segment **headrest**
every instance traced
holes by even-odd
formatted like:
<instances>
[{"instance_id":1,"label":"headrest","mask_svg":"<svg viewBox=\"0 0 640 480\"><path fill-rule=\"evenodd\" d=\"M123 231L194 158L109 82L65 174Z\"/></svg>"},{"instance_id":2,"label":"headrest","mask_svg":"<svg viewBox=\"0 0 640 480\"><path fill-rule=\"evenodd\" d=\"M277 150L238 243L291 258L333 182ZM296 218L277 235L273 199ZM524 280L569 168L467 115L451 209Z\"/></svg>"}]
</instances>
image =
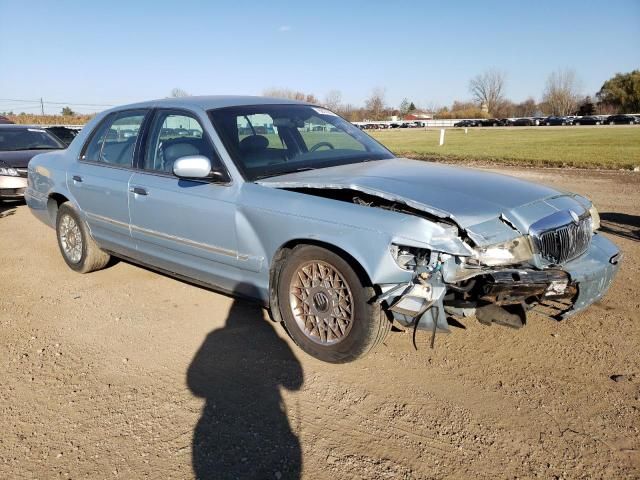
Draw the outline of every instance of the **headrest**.
<instances>
[{"instance_id":1,"label":"headrest","mask_svg":"<svg viewBox=\"0 0 640 480\"><path fill-rule=\"evenodd\" d=\"M185 156L194 155L198 155L200 152L196 147L189 143L176 143L166 147L164 150L164 156L166 161L174 161L179 158Z\"/></svg>"},{"instance_id":2,"label":"headrest","mask_svg":"<svg viewBox=\"0 0 640 480\"><path fill-rule=\"evenodd\" d=\"M269 144L269 140L265 137L261 135L251 135L241 140L239 145L241 150L249 151L262 150L266 150Z\"/></svg>"}]
</instances>

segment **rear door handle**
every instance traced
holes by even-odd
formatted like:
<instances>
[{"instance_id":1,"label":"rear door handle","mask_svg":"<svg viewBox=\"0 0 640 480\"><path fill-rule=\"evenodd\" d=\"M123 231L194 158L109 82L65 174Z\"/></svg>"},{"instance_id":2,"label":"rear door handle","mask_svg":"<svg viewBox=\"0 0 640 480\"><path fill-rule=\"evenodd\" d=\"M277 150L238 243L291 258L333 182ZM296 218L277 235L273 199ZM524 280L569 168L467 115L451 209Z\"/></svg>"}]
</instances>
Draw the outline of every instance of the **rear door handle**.
<instances>
[{"instance_id":1,"label":"rear door handle","mask_svg":"<svg viewBox=\"0 0 640 480\"><path fill-rule=\"evenodd\" d=\"M77 182L81 182L83 181L81 176L77 175L73 175L72 178L73 181Z\"/></svg>"},{"instance_id":2,"label":"rear door handle","mask_svg":"<svg viewBox=\"0 0 640 480\"><path fill-rule=\"evenodd\" d=\"M131 192L138 195L148 195L148 193L146 189L141 187L132 187L130 188L130 192Z\"/></svg>"}]
</instances>

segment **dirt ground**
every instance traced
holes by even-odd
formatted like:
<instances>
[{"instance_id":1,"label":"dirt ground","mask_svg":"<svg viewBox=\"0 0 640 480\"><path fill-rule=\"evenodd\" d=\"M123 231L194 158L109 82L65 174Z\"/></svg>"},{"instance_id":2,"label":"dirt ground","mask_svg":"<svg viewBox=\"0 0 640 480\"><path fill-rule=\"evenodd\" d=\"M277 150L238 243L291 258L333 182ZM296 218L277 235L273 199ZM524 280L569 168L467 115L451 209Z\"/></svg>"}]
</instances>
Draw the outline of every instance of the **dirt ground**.
<instances>
[{"instance_id":1,"label":"dirt ground","mask_svg":"<svg viewBox=\"0 0 640 480\"><path fill-rule=\"evenodd\" d=\"M202 477L220 467L210 478L324 479L555 478L640 478L640 173L571 170L501 169L507 173L584 194L593 199L601 212L604 233L621 247L626 255L619 276L606 298L582 314L560 323L533 314L526 328L516 331L497 326L485 327L472 320L449 335L438 336L435 351L428 348L428 334L419 334L419 351L414 351L408 333L392 333L382 347L361 361L346 365L327 365L306 356L255 306L121 262L99 272L80 276L66 267L58 251L53 231L36 221L23 204L0 206L0 384L0 478L193 478L195 469Z\"/></svg>"}]
</instances>

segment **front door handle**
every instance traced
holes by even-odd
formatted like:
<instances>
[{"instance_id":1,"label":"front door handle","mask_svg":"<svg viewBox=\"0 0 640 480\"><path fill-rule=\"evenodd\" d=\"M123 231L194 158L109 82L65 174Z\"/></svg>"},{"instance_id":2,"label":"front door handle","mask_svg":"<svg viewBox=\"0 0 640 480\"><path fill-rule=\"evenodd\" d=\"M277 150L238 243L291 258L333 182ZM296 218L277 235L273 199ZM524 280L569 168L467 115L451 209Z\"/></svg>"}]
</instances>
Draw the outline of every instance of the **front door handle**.
<instances>
[{"instance_id":1,"label":"front door handle","mask_svg":"<svg viewBox=\"0 0 640 480\"><path fill-rule=\"evenodd\" d=\"M83 181L81 176L77 175L73 175L72 178L73 181L77 182L81 182Z\"/></svg>"},{"instance_id":2,"label":"front door handle","mask_svg":"<svg viewBox=\"0 0 640 480\"><path fill-rule=\"evenodd\" d=\"M141 187L132 187L130 188L130 192L131 192L138 195L148 195L148 193L146 189Z\"/></svg>"}]
</instances>

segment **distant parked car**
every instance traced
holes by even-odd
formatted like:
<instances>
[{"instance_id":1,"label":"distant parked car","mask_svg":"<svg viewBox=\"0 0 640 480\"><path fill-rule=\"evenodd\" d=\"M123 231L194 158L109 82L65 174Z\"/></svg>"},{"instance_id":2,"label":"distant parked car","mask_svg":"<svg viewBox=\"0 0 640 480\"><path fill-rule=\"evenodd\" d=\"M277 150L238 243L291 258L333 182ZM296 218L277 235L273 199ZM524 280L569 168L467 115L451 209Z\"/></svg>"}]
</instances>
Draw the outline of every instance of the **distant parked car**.
<instances>
[{"instance_id":1,"label":"distant parked car","mask_svg":"<svg viewBox=\"0 0 640 480\"><path fill-rule=\"evenodd\" d=\"M464 120L454 123L454 127L476 127L481 123L477 120Z\"/></svg>"},{"instance_id":2,"label":"distant parked car","mask_svg":"<svg viewBox=\"0 0 640 480\"><path fill-rule=\"evenodd\" d=\"M551 116L544 118L541 123L541 125L550 126L570 125L571 121L565 117L557 116Z\"/></svg>"},{"instance_id":3,"label":"distant parked car","mask_svg":"<svg viewBox=\"0 0 640 480\"><path fill-rule=\"evenodd\" d=\"M502 124L501 120L493 118L489 118L491 119L485 119L480 121L480 126L487 127L493 127L502 126Z\"/></svg>"},{"instance_id":4,"label":"distant parked car","mask_svg":"<svg viewBox=\"0 0 640 480\"><path fill-rule=\"evenodd\" d=\"M528 118L518 118L510 122L510 125L515 126L534 126L534 123L532 119Z\"/></svg>"},{"instance_id":5,"label":"distant parked car","mask_svg":"<svg viewBox=\"0 0 640 480\"><path fill-rule=\"evenodd\" d=\"M0 124L15 124L11 120L4 116L0 116Z\"/></svg>"},{"instance_id":6,"label":"distant parked car","mask_svg":"<svg viewBox=\"0 0 640 480\"><path fill-rule=\"evenodd\" d=\"M630 115L626 115L620 114L622 115L612 115L607 118L607 123L611 125L630 124L636 124L640 123L637 117Z\"/></svg>"},{"instance_id":7,"label":"distant parked car","mask_svg":"<svg viewBox=\"0 0 640 480\"><path fill-rule=\"evenodd\" d=\"M78 133L79 130L66 127L62 126L55 126L51 127L45 127L45 130L53 135L60 140L66 145L68 146L73 140Z\"/></svg>"},{"instance_id":8,"label":"distant parked car","mask_svg":"<svg viewBox=\"0 0 640 480\"><path fill-rule=\"evenodd\" d=\"M0 199L19 199L23 197L27 182L27 165L33 156L48 151L65 149L67 145L41 127L34 127L23 125L0 125Z\"/></svg>"},{"instance_id":9,"label":"distant parked car","mask_svg":"<svg viewBox=\"0 0 640 480\"><path fill-rule=\"evenodd\" d=\"M573 125L601 125L603 122L601 118L597 116L586 116L582 117L578 117L573 120Z\"/></svg>"}]
</instances>

